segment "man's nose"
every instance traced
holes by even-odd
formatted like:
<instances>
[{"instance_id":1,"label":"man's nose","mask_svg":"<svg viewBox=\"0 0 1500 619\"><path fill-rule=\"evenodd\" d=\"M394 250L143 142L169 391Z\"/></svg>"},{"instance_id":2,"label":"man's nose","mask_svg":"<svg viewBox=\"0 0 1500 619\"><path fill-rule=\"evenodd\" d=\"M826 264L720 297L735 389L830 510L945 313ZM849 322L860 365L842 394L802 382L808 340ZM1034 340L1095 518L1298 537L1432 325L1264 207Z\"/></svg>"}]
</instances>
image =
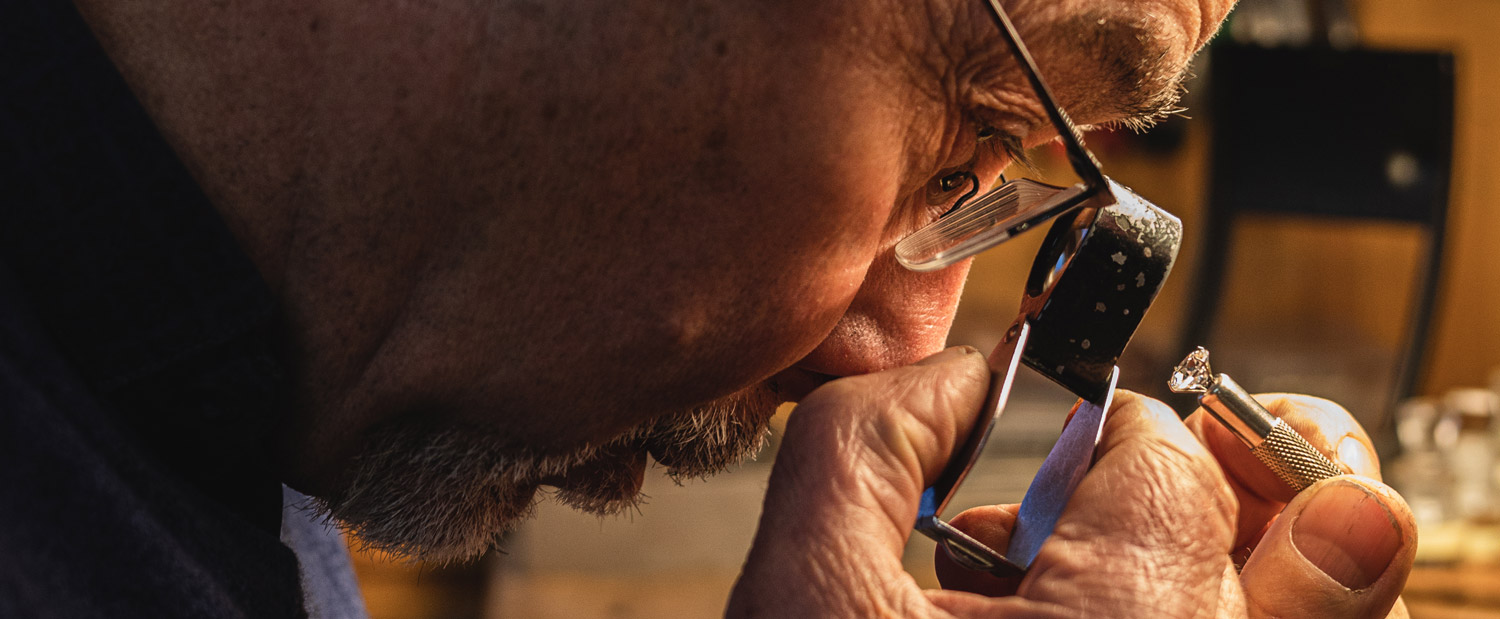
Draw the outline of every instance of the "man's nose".
<instances>
[{"instance_id":1,"label":"man's nose","mask_svg":"<svg viewBox=\"0 0 1500 619\"><path fill-rule=\"evenodd\" d=\"M863 374L906 365L922 359L943 349L969 268L969 261L935 272L919 273L901 267L890 252L885 252L871 267L853 301L833 330L817 348L796 365L811 371L838 376Z\"/></svg>"}]
</instances>

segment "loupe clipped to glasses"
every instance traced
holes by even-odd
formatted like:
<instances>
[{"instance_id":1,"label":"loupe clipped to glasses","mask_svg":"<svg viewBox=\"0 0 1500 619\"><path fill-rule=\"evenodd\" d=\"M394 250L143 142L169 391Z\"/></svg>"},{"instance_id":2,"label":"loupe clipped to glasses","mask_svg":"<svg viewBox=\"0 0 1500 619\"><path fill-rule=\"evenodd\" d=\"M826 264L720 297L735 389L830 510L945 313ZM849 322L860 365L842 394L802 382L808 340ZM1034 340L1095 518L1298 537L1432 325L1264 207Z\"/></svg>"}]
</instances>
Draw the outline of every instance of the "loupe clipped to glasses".
<instances>
[{"instance_id":1,"label":"loupe clipped to glasses","mask_svg":"<svg viewBox=\"0 0 1500 619\"><path fill-rule=\"evenodd\" d=\"M944 268L1055 218L1029 273L1019 315L989 358L991 380L983 417L931 487L923 492L915 529L935 540L961 565L1005 577L1022 575L1033 561L1093 459L1118 377L1117 361L1167 277L1181 242L1181 221L1105 176L1069 119L1054 102L998 0L986 1L1060 136L1080 183L1063 188L1025 179L1012 180L983 195L968 201L896 245L897 259L910 270L924 271ZM1002 554L945 522L940 516L981 453L1010 396L1017 372L1027 368L1039 372L1080 398L1080 404L1025 493L1008 546Z\"/></svg>"},{"instance_id":2,"label":"loupe clipped to glasses","mask_svg":"<svg viewBox=\"0 0 1500 619\"><path fill-rule=\"evenodd\" d=\"M1181 221L1114 182L1107 180L1108 186L1053 223L1028 276L1020 314L989 358L991 381L982 418L933 485L921 497L916 529L943 545L960 565L1002 576L1020 575L1029 567L1091 463L1118 378L1117 361L1170 271L1181 241ZM1082 400L1026 492L1008 548L1003 554L968 536L941 519L942 512L976 461L1010 398L1016 374L1026 368L1039 372Z\"/></svg>"}]
</instances>

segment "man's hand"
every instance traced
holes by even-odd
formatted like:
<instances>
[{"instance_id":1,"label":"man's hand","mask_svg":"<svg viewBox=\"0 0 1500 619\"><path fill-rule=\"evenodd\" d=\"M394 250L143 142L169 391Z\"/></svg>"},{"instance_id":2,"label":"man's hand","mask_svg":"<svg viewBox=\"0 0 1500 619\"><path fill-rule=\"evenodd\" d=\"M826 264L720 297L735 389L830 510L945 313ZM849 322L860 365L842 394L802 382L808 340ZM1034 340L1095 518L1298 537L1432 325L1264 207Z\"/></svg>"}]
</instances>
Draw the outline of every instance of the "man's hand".
<instances>
[{"instance_id":1,"label":"man's hand","mask_svg":"<svg viewBox=\"0 0 1500 619\"><path fill-rule=\"evenodd\" d=\"M759 533L729 607L728 616L784 617L1069 616L1264 616L1361 617L1406 614L1397 601L1415 552L1415 527L1405 503L1382 483L1366 437L1343 410L1323 401L1288 396L1268 401L1268 408L1358 475L1325 480L1293 498L1236 440L1199 413L1184 425L1167 406L1123 391L1118 394L1092 467L1026 577L1008 581L965 570L939 560L939 574L950 591L921 591L903 569L899 558L914 521L919 494L936 476L975 420L987 387L987 366L977 350L951 349L911 367L836 381L808 396L793 415L769 487ZM1005 548L1016 506L997 506L966 511L954 523L993 547ZM1249 556L1241 572L1235 561Z\"/></svg>"}]
</instances>

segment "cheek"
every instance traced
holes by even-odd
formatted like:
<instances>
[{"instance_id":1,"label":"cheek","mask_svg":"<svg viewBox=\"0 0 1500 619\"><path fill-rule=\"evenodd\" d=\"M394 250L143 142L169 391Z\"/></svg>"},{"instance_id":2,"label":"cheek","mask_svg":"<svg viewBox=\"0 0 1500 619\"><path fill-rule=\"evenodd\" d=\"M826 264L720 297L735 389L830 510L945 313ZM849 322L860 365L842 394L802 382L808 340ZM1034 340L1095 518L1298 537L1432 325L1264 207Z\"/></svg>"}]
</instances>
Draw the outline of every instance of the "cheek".
<instances>
[{"instance_id":1,"label":"cheek","mask_svg":"<svg viewBox=\"0 0 1500 619\"><path fill-rule=\"evenodd\" d=\"M674 296L686 301L669 305L688 326L676 329L689 373L685 383L721 392L732 391L781 371L809 353L831 332L857 295L873 260L881 253L905 175L909 126L896 105L872 105L872 101L890 99L890 93L871 93L857 83L848 85L848 66L838 73L810 75L808 71L779 74L770 94L752 99L760 103L729 109L728 132L710 159L723 165L689 167L696 172L690 178L692 199L672 219L675 234L663 237L688 244L675 253L676 263L664 276L682 278L673 288Z\"/></svg>"},{"instance_id":2,"label":"cheek","mask_svg":"<svg viewBox=\"0 0 1500 619\"><path fill-rule=\"evenodd\" d=\"M857 293L834 328L812 353L799 362L800 367L822 373L842 376L875 372L912 363L939 351L944 346L968 269L967 261L936 272L916 273L901 267L889 253L885 253L868 272Z\"/></svg>"},{"instance_id":3,"label":"cheek","mask_svg":"<svg viewBox=\"0 0 1500 619\"><path fill-rule=\"evenodd\" d=\"M681 304L679 308L697 307L704 310L696 316L703 328L698 341L683 348L693 352L694 383L715 386L719 392L732 391L776 374L807 355L823 341L856 299L873 261L880 253L897 191L893 175L883 161L848 157L830 163L821 174L800 174L791 170L781 176L782 182L734 197L733 207L754 215L742 218L746 227L732 234L715 235L711 245L703 247L699 260L710 261L727 252L734 255L718 272L701 272L693 289L698 302Z\"/></svg>"},{"instance_id":4,"label":"cheek","mask_svg":"<svg viewBox=\"0 0 1500 619\"><path fill-rule=\"evenodd\" d=\"M876 256L880 253L889 206L877 207L851 193L848 204L824 209L820 215L800 218L771 245L740 281L746 283L730 311L740 319L732 321L737 337L745 342L743 361L755 360L763 373L774 373L806 355L824 340L858 297Z\"/></svg>"}]
</instances>

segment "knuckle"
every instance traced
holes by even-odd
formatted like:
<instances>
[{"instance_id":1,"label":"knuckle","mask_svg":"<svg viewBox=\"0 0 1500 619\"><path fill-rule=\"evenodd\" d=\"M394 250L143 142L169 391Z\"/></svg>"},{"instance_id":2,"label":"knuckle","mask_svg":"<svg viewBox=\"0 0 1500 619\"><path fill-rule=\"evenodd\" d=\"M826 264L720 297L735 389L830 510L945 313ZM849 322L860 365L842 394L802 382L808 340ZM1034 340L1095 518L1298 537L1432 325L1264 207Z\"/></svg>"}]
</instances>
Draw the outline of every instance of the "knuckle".
<instances>
[{"instance_id":1,"label":"knuckle","mask_svg":"<svg viewBox=\"0 0 1500 619\"><path fill-rule=\"evenodd\" d=\"M1116 439L1101 455L1093 474L1115 500L1112 510L1123 518L1139 524L1133 536L1156 546L1177 547L1202 541L1214 552L1224 553L1233 540L1239 504L1218 462L1165 404L1123 391L1125 396L1121 407L1112 414ZM1205 519L1205 509L1214 516Z\"/></svg>"}]
</instances>

